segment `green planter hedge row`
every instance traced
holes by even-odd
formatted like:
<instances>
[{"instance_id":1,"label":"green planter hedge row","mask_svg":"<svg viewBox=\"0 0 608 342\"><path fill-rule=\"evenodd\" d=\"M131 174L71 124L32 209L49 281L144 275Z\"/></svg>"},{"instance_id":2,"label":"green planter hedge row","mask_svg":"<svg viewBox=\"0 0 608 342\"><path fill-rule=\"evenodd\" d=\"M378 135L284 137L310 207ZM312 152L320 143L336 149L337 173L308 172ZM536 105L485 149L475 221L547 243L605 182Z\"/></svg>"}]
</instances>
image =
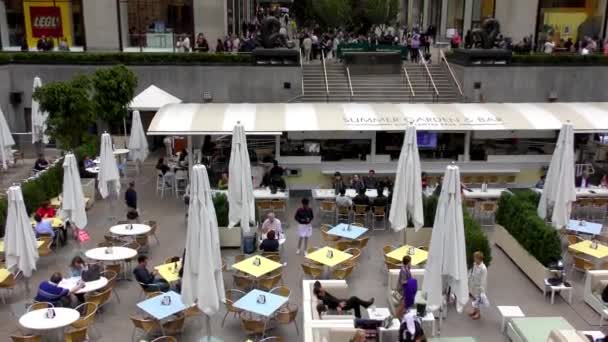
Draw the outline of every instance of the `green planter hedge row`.
<instances>
[{"instance_id":1,"label":"green planter hedge row","mask_svg":"<svg viewBox=\"0 0 608 342\"><path fill-rule=\"evenodd\" d=\"M21 186L25 204L28 215L30 215L39 207L42 202L58 196L62 192L63 172L63 161L62 159L52 166L45 172L35 179L22 183ZM8 204L6 196L0 198L0 229L2 229L2 236L4 236L4 232L6 221L6 217Z\"/></svg>"},{"instance_id":2,"label":"green planter hedge row","mask_svg":"<svg viewBox=\"0 0 608 342\"><path fill-rule=\"evenodd\" d=\"M537 207L539 199L539 195L529 190L525 191L519 191L513 194L503 193L498 204L499 208L496 215L497 222L505 228L519 243L524 248L542 264L547 267L551 262L555 262L561 258L561 245L557 230L545 222L537 215Z\"/></svg>"},{"instance_id":3,"label":"green planter hedge row","mask_svg":"<svg viewBox=\"0 0 608 342\"><path fill-rule=\"evenodd\" d=\"M90 65L106 64L109 65L117 64L130 65L198 65L211 64L252 65L253 59L250 54L226 54L204 53L119 53L121 52L109 53L79 52L4 52L0 54L0 64L37 64Z\"/></svg>"}]
</instances>

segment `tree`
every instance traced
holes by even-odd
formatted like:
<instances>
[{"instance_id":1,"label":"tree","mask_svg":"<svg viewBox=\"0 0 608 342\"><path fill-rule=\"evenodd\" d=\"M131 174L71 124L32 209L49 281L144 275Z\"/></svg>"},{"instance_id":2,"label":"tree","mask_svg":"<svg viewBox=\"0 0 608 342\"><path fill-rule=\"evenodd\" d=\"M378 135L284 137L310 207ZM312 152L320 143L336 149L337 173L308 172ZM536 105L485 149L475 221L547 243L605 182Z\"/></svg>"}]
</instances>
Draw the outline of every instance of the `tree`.
<instances>
[{"instance_id":1,"label":"tree","mask_svg":"<svg viewBox=\"0 0 608 342\"><path fill-rule=\"evenodd\" d=\"M329 28L344 27L350 24L351 22L353 10L352 4L350 0L313 0L312 3L314 11L320 20Z\"/></svg>"},{"instance_id":2,"label":"tree","mask_svg":"<svg viewBox=\"0 0 608 342\"><path fill-rule=\"evenodd\" d=\"M371 24L376 25L383 27L385 25L392 24L397 18L399 10L399 0L366 0L365 5L365 14Z\"/></svg>"},{"instance_id":3,"label":"tree","mask_svg":"<svg viewBox=\"0 0 608 342\"><path fill-rule=\"evenodd\" d=\"M33 96L40 104L41 109L49 113L47 121L47 134L54 138L61 147L65 149L74 149L81 144L83 137L86 133L86 129L90 127L94 121L93 107L90 100L91 84L90 79L80 74L70 81L49 83L37 89Z\"/></svg>"},{"instance_id":4,"label":"tree","mask_svg":"<svg viewBox=\"0 0 608 342\"><path fill-rule=\"evenodd\" d=\"M118 65L110 68L102 68L97 70L92 77L94 93L93 98L93 105L97 114L97 118L104 121L109 125L116 124L120 124L127 115L127 105L130 103L134 96L135 89L137 85L137 77L131 70L122 65Z\"/></svg>"}]
</instances>

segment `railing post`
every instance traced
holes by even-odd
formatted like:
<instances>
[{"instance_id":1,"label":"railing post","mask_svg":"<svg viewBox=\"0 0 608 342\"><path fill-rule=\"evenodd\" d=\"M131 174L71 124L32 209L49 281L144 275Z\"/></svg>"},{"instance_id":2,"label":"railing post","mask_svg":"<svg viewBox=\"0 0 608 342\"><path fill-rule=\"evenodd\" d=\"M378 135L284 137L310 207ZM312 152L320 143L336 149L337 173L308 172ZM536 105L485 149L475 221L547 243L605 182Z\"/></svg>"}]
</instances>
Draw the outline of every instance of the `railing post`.
<instances>
[{"instance_id":1,"label":"railing post","mask_svg":"<svg viewBox=\"0 0 608 342\"><path fill-rule=\"evenodd\" d=\"M452 78L452 79L457 86L457 88L460 94L462 102L464 99L464 95L461 87L452 70L452 69L443 52L444 51L440 49L440 61L443 61L446 65L449 72Z\"/></svg>"},{"instance_id":2,"label":"railing post","mask_svg":"<svg viewBox=\"0 0 608 342\"><path fill-rule=\"evenodd\" d=\"M329 97L329 94L328 81L326 68L324 55L322 50L321 52L322 61L324 76L325 84L326 88L326 92L327 102L330 102L328 101Z\"/></svg>"}]
</instances>

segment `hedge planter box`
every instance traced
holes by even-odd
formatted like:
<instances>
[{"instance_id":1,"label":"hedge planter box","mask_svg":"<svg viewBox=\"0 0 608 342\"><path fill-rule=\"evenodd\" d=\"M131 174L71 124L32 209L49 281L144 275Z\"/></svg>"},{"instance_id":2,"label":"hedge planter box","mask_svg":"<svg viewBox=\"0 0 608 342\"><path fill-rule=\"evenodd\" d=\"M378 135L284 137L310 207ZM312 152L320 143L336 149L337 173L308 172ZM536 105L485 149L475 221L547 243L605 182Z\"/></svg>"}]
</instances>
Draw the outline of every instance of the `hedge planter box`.
<instances>
[{"instance_id":1,"label":"hedge planter box","mask_svg":"<svg viewBox=\"0 0 608 342\"><path fill-rule=\"evenodd\" d=\"M502 249L505 253L532 282L541 290L545 289L544 280L549 277L549 270L527 251L522 247L516 239L512 237L506 229L499 225L495 225L494 240L496 245Z\"/></svg>"},{"instance_id":2,"label":"hedge planter box","mask_svg":"<svg viewBox=\"0 0 608 342\"><path fill-rule=\"evenodd\" d=\"M225 227L218 227L219 231L220 247L225 248L241 248L241 227L235 227L231 229Z\"/></svg>"}]
</instances>

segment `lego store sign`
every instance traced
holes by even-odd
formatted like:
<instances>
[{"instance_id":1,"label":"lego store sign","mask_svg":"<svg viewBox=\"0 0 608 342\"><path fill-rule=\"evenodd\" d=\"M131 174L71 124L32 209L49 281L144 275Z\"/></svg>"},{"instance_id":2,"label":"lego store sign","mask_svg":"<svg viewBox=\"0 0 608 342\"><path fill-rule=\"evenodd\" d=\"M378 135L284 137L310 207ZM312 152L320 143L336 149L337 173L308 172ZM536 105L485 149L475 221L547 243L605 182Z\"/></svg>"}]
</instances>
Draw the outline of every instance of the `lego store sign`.
<instances>
[{"instance_id":1,"label":"lego store sign","mask_svg":"<svg viewBox=\"0 0 608 342\"><path fill-rule=\"evenodd\" d=\"M37 0L35 1L23 1L25 17L25 24L27 40L30 47L35 47L38 40L43 36L57 39L61 38L65 38L70 46L73 43L72 38L71 1L66 0L44 1Z\"/></svg>"},{"instance_id":2,"label":"lego store sign","mask_svg":"<svg viewBox=\"0 0 608 342\"><path fill-rule=\"evenodd\" d=\"M30 19L32 27L32 36L35 38L39 38L43 36L50 37L62 37L63 35L61 16L61 11L59 7L30 7Z\"/></svg>"}]
</instances>

